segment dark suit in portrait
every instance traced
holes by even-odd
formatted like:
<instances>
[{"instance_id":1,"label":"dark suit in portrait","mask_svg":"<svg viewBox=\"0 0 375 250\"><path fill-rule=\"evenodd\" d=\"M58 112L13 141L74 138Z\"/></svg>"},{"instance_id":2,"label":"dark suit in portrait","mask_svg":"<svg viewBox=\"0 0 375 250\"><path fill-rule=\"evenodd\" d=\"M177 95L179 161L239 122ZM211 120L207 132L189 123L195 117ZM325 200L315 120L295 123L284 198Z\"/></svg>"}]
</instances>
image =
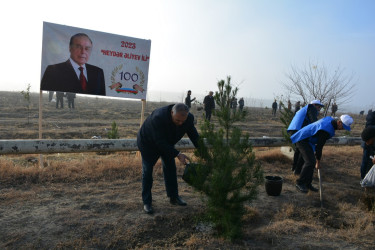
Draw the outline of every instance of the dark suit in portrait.
<instances>
[{"instance_id":1,"label":"dark suit in portrait","mask_svg":"<svg viewBox=\"0 0 375 250\"><path fill-rule=\"evenodd\" d=\"M65 62L48 66L43 76L41 84L41 90L55 91L77 93L85 94L102 95L106 96L105 86L104 73L102 69L98 67L89 64L85 64L87 72L87 90L83 91L80 81L69 59Z\"/></svg>"}]
</instances>

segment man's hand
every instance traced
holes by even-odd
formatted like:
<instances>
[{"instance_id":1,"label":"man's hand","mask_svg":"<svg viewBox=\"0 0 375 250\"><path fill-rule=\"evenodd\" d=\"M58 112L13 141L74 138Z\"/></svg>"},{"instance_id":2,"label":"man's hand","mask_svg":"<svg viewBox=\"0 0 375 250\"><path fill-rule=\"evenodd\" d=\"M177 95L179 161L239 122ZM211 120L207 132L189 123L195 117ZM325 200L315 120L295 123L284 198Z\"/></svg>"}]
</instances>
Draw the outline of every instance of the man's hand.
<instances>
[{"instance_id":1,"label":"man's hand","mask_svg":"<svg viewBox=\"0 0 375 250\"><path fill-rule=\"evenodd\" d=\"M320 169L320 160L316 160L316 164L315 167L316 169Z\"/></svg>"},{"instance_id":2,"label":"man's hand","mask_svg":"<svg viewBox=\"0 0 375 250\"><path fill-rule=\"evenodd\" d=\"M186 165L189 160L190 162L190 160L185 154L179 153L177 156L177 157L182 164L185 165Z\"/></svg>"}]
</instances>

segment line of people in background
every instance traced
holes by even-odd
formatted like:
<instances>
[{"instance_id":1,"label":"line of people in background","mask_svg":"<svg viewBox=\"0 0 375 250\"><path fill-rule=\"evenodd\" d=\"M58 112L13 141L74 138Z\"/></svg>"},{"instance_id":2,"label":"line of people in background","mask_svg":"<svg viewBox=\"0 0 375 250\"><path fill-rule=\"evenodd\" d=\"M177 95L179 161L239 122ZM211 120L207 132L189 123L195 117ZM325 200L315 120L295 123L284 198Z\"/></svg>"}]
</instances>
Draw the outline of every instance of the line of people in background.
<instances>
[{"instance_id":1,"label":"line of people in background","mask_svg":"<svg viewBox=\"0 0 375 250\"><path fill-rule=\"evenodd\" d=\"M275 116L278 108L280 112L283 104L281 100L280 100L278 104L276 99L274 99L274 101L272 104L272 115ZM296 113L302 108L306 106L306 103L301 104L301 101L297 101L294 106L295 108L294 114L295 113ZM336 116L336 112L338 111L338 106L335 101L331 106L331 116ZM290 110L292 110L292 104L290 100L288 100L287 104L287 108Z\"/></svg>"},{"instance_id":2,"label":"line of people in background","mask_svg":"<svg viewBox=\"0 0 375 250\"><path fill-rule=\"evenodd\" d=\"M208 95L204 97L203 104L203 108L205 112L205 119L209 121L211 120L212 112L215 108L215 103L213 93L214 95L213 91L209 91ZM243 97L238 100L234 97L231 102L230 104L230 108L235 112L237 109L237 105L242 113L245 103ZM187 95L185 98L185 106L186 104L190 110L191 106L191 103L196 100L196 97L192 98L191 95L192 94L191 90L188 90Z\"/></svg>"},{"instance_id":3,"label":"line of people in background","mask_svg":"<svg viewBox=\"0 0 375 250\"><path fill-rule=\"evenodd\" d=\"M59 106L62 110L64 107L64 97L66 97L68 102L68 106L70 110L73 109L75 109L75 106L74 101L76 97L76 93L74 93L66 92L68 93L56 91L56 107L58 110ZM51 102L53 101L54 91L49 91L49 102Z\"/></svg>"}]
</instances>

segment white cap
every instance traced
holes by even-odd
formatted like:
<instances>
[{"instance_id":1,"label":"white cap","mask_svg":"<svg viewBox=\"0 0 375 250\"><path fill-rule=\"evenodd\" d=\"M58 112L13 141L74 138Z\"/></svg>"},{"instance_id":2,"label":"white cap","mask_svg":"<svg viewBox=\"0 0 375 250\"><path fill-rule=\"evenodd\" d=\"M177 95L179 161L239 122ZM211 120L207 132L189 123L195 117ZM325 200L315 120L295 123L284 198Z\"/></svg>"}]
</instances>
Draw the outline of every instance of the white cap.
<instances>
[{"instance_id":1,"label":"white cap","mask_svg":"<svg viewBox=\"0 0 375 250\"><path fill-rule=\"evenodd\" d=\"M314 104L319 105L323 107L325 106L319 101L321 100L313 100L313 102L312 100L310 104Z\"/></svg>"},{"instance_id":2,"label":"white cap","mask_svg":"<svg viewBox=\"0 0 375 250\"><path fill-rule=\"evenodd\" d=\"M348 131L352 130L351 129L350 127L353 122L353 118L351 116L347 115L341 115L340 117L340 121L341 120L343 124L343 128Z\"/></svg>"}]
</instances>

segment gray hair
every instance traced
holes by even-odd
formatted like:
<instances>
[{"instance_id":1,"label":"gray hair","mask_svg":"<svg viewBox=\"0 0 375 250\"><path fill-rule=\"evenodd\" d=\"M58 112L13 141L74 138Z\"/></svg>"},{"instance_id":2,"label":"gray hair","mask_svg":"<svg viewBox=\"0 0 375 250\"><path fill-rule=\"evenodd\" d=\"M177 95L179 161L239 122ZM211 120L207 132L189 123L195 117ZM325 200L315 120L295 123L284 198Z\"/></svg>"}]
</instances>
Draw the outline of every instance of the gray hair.
<instances>
[{"instance_id":1,"label":"gray hair","mask_svg":"<svg viewBox=\"0 0 375 250\"><path fill-rule=\"evenodd\" d=\"M189 113L189 109L188 106L183 103L179 103L175 104L172 108L172 110L173 114L180 113L185 113L187 115Z\"/></svg>"},{"instance_id":2,"label":"gray hair","mask_svg":"<svg viewBox=\"0 0 375 250\"><path fill-rule=\"evenodd\" d=\"M75 38L81 37L85 37L89 39L91 44L93 44L92 40L90 38L87 34L83 33L78 33L74 35L73 35L70 40L69 44L70 48L73 44Z\"/></svg>"}]
</instances>

